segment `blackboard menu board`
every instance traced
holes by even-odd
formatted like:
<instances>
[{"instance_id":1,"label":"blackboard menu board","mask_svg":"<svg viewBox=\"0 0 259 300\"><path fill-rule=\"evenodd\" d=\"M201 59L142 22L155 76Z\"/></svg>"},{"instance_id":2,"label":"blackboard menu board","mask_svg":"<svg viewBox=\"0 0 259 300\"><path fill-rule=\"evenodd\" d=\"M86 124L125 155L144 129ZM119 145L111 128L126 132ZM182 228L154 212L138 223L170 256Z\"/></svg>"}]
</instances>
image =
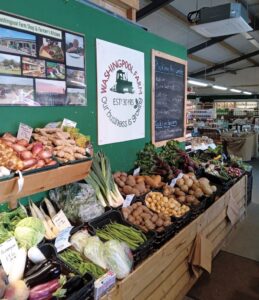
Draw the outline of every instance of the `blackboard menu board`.
<instances>
[{"instance_id":1,"label":"blackboard menu board","mask_svg":"<svg viewBox=\"0 0 259 300\"><path fill-rule=\"evenodd\" d=\"M185 115L186 81L186 61L180 59L161 52L155 51L153 49L152 58L152 71L153 75L152 82L153 86L152 99L152 142L158 146L165 144L168 140L177 139L179 140L185 136Z\"/></svg>"}]
</instances>

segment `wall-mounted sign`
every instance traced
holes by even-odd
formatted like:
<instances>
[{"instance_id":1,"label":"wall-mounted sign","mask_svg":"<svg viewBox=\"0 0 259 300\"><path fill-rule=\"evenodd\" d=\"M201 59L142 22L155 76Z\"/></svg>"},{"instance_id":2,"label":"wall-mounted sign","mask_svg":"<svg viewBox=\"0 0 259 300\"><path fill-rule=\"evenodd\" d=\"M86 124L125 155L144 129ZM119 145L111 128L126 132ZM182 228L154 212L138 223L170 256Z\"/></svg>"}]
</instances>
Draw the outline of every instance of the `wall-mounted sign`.
<instances>
[{"instance_id":1,"label":"wall-mounted sign","mask_svg":"<svg viewBox=\"0 0 259 300\"><path fill-rule=\"evenodd\" d=\"M53 106L76 105L86 105L85 62L85 47L84 36L45 25L23 18L17 17L8 13L0 12L0 105L33 106Z\"/></svg>"},{"instance_id":2,"label":"wall-mounted sign","mask_svg":"<svg viewBox=\"0 0 259 300\"><path fill-rule=\"evenodd\" d=\"M186 98L187 63L186 61L164 53L158 51L152 50L152 142L157 146L162 146L169 140L175 139L180 140L185 138L185 120L186 116L185 112Z\"/></svg>"},{"instance_id":3,"label":"wall-mounted sign","mask_svg":"<svg viewBox=\"0 0 259 300\"><path fill-rule=\"evenodd\" d=\"M144 138L145 136L145 97L144 74L144 53L112 43L97 39L97 53L98 107L98 144L101 145Z\"/></svg>"}]
</instances>

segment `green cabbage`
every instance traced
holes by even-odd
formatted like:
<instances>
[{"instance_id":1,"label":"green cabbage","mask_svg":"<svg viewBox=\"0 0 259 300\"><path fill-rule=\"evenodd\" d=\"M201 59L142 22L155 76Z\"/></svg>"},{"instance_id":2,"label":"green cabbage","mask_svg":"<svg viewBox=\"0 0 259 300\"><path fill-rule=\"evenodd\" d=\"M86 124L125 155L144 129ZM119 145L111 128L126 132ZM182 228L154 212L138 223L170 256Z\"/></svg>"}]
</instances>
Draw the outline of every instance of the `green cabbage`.
<instances>
[{"instance_id":1,"label":"green cabbage","mask_svg":"<svg viewBox=\"0 0 259 300\"><path fill-rule=\"evenodd\" d=\"M43 240L45 233L45 229L43 224L41 220L33 217L27 217L20 221L17 225L14 232L15 237L21 247L26 247L24 248L28 249L36 245Z\"/></svg>"}]
</instances>

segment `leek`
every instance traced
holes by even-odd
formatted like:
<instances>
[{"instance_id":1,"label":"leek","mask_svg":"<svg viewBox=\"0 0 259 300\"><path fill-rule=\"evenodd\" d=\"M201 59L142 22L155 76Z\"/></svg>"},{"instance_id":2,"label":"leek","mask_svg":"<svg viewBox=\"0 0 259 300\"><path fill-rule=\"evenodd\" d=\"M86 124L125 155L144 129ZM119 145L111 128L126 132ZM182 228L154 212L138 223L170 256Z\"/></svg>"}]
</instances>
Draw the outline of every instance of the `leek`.
<instances>
[{"instance_id":1,"label":"leek","mask_svg":"<svg viewBox=\"0 0 259 300\"><path fill-rule=\"evenodd\" d=\"M95 191L98 199L104 207L107 205L114 207L118 207L122 204L124 200L118 189L117 185L115 183L112 175L110 163L108 159L103 152L99 152L94 155L91 170L89 176L85 180L90 184L91 184Z\"/></svg>"}]
</instances>

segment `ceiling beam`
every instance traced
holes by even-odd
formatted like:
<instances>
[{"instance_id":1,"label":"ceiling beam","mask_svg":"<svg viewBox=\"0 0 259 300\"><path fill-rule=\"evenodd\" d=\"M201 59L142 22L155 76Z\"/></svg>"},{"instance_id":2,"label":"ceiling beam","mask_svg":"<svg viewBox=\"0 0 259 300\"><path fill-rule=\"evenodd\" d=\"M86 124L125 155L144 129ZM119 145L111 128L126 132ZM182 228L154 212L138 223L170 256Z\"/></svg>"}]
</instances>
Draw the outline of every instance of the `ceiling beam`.
<instances>
[{"instance_id":1,"label":"ceiling beam","mask_svg":"<svg viewBox=\"0 0 259 300\"><path fill-rule=\"evenodd\" d=\"M188 54L188 58L194 61L210 66L214 66L216 64L214 63L213 62L208 60L192 54L190 54L189 56Z\"/></svg>"},{"instance_id":2,"label":"ceiling beam","mask_svg":"<svg viewBox=\"0 0 259 300\"><path fill-rule=\"evenodd\" d=\"M166 5L167 5L174 1L175 0L153 0L151 3L141 9L137 11L136 18L137 22L138 21L151 14L159 9L160 9Z\"/></svg>"},{"instance_id":3,"label":"ceiling beam","mask_svg":"<svg viewBox=\"0 0 259 300\"><path fill-rule=\"evenodd\" d=\"M239 55L237 56L241 56L245 54L241 52L226 42L225 41L221 41L223 42L220 42L220 45L224 47L224 48L228 50L234 54ZM246 60L254 65L259 66L259 63L256 61L250 58L249 58Z\"/></svg>"},{"instance_id":4,"label":"ceiling beam","mask_svg":"<svg viewBox=\"0 0 259 300\"><path fill-rule=\"evenodd\" d=\"M213 71L220 69L224 69L225 67L241 61L252 57L258 55L259 55L259 50L252 52L239 57L228 61L222 62L224 63L217 64L214 66L198 72L195 72L189 75L192 77L199 77L209 73L215 72Z\"/></svg>"}]
</instances>

